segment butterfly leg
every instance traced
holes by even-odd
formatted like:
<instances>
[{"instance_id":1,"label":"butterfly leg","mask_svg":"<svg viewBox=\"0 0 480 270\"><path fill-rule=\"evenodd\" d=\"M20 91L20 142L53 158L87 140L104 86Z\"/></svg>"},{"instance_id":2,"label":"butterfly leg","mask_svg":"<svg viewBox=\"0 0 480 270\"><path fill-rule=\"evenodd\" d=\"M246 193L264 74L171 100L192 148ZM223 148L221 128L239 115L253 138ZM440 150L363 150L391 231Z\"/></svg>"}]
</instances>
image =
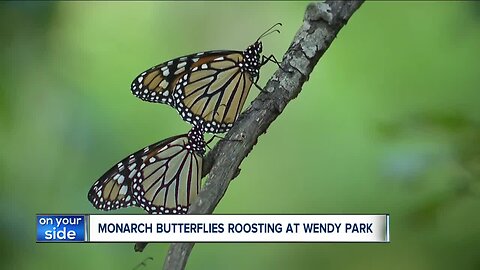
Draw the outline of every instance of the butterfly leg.
<instances>
[{"instance_id":1,"label":"butterfly leg","mask_svg":"<svg viewBox=\"0 0 480 270\"><path fill-rule=\"evenodd\" d=\"M258 90L264 93L269 93L268 91L262 90L264 89L260 86L258 84L259 76L260 78L259 74L258 74L254 82L252 78L250 78L251 81L255 86Z\"/></svg>"},{"instance_id":2,"label":"butterfly leg","mask_svg":"<svg viewBox=\"0 0 480 270\"><path fill-rule=\"evenodd\" d=\"M225 139L224 137L214 134L206 143L206 145L209 149L210 150L212 149L209 146L210 143L216 138L221 139L219 140L232 141L236 141L240 142L243 140L239 139Z\"/></svg>"},{"instance_id":3,"label":"butterfly leg","mask_svg":"<svg viewBox=\"0 0 480 270\"><path fill-rule=\"evenodd\" d=\"M220 141L232 141L241 142L244 140L240 139L227 139L221 136L214 134L206 143L206 145L210 151L212 149L209 146L210 143L216 138L220 139Z\"/></svg>"},{"instance_id":4,"label":"butterfly leg","mask_svg":"<svg viewBox=\"0 0 480 270\"><path fill-rule=\"evenodd\" d=\"M267 91L263 90L263 88L256 83L258 82L254 82L254 84L257 88L258 90L264 93L270 93Z\"/></svg>"},{"instance_id":5,"label":"butterfly leg","mask_svg":"<svg viewBox=\"0 0 480 270\"><path fill-rule=\"evenodd\" d=\"M277 64L278 67L284 71L285 71L281 66L281 62L278 61L273 54L267 57L264 55L262 55L262 60L260 66L262 66L269 62L273 62L273 63Z\"/></svg>"},{"instance_id":6,"label":"butterfly leg","mask_svg":"<svg viewBox=\"0 0 480 270\"><path fill-rule=\"evenodd\" d=\"M224 138L215 134L204 144L209 148L207 149L211 150L210 146L209 145L215 138L219 138L220 140L224 139Z\"/></svg>"}]
</instances>

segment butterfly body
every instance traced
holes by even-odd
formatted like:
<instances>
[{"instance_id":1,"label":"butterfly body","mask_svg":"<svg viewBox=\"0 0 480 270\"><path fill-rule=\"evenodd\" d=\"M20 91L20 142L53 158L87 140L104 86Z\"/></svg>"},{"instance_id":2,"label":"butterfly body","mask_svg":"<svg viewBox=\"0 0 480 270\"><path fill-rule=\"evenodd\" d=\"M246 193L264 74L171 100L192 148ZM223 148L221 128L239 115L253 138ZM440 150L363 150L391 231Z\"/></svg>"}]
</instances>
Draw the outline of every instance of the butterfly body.
<instances>
[{"instance_id":1,"label":"butterfly body","mask_svg":"<svg viewBox=\"0 0 480 270\"><path fill-rule=\"evenodd\" d=\"M193 128L189 133L169 138L146 147L130 155L115 165L96 181L89 191L88 198L95 208L107 211L124 207L133 206L141 207L150 214L177 214L186 213L192 201L200 190L201 182L203 155L205 151L205 144L203 136L203 131Z\"/></svg>"}]
</instances>

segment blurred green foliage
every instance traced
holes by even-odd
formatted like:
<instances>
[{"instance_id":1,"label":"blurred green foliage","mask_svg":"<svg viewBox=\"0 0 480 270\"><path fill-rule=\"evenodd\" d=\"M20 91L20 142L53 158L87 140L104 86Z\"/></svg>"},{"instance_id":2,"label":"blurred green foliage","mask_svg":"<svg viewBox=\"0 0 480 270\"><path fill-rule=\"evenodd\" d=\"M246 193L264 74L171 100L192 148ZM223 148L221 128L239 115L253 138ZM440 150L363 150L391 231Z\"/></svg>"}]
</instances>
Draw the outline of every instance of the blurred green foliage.
<instances>
[{"instance_id":1,"label":"blurred green foliage","mask_svg":"<svg viewBox=\"0 0 480 270\"><path fill-rule=\"evenodd\" d=\"M391 213L391 244L197 244L191 256L188 269L453 269L479 269L480 218L478 211L480 204L480 98L479 87L480 15L478 2L366 2L347 24L319 63L300 95L274 123L242 165L242 172L230 187L215 213ZM34 221L35 213L97 213L85 198L93 182L113 164L128 154L158 140L186 132L189 128L170 107L140 101L130 94L130 81L144 69L169 59L193 52L216 49L243 49L255 40L259 34L276 22L284 23L281 35L272 35L264 40L265 53L282 56L301 23L307 2L1 2L0 7L0 195L0 206L4 215L0 223L2 269L131 269L150 256L143 269L160 269L168 244L150 245L143 254L133 253L133 244L35 244ZM265 83L276 67L271 64L262 70L261 83ZM117 213L142 213L141 209L125 209ZM252 88L250 100L259 92Z\"/></svg>"}]
</instances>

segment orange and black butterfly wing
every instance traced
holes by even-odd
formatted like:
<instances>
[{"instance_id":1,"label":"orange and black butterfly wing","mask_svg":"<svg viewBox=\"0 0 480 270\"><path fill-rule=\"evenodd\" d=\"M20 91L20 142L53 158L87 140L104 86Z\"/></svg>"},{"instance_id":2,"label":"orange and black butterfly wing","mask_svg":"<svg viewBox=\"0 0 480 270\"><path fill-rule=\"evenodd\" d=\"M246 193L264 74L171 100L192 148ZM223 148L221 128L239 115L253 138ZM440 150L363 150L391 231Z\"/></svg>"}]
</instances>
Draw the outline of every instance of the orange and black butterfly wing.
<instances>
[{"instance_id":1,"label":"orange and black butterfly wing","mask_svg":"<svg viewBox=\"0 0 480 270\"><path fill-rule=\"evenodd\" d=\"M93 184L88 194L88 199L95 208L106 211L112 210L125 207L138 205L138 204L134 197L132 187L133 178L140 171L140 167L145 157L161 148L166 144L180 136L175 136L151 145L128 156L110 169Z\"/></svg>"},{"instance_id":2,"label":"orange and black butterfly wing","mask_svg":"<svg viewBox=\"0 0 480 270\"><path fill-rule=\"evenodd\" d=\"M151 214L186 214L190 205L199 192L201 185L202 156L197 152L192 150L191 143L187 137L180 137L175 140L170 142L162 148L155 151L150 152L144 159L139 172L134 178L132 188L134 196L139 205L146 211Z\"/></svg>"},{"instance_id":3,"label":"orange and black butterfly wing","mask_svg":"<svg viewBox=\"0 0 480 270\"><path fill-rule=\"evenodd\" d=\"M190 71L184 74L176 84L174 95L177 110L184 120L194 125L202 126L204 131L214 133L221 133L229 130L237 118L243 107L253 82L250 72L245 72L243 65L243 52L229 51L225 51L220 54L212 54L199 60L191 65Z\"/></svg>"},{"instance_id":4,"label":"orange and black butterfly wing","mask_svg":"<svg viewBox=\"0 0 480 270\"><path fill-rule=\"evenodd\" d=\"M137 97L145 101L157 103L163 103L175 107L173 96L173 92L177 84L179 79L184 73L188 73L192 69L192 65L202 59L211 55L217 55L225 53L229 51L210 51L208 52L204 52L192 54L173 59L153 67L143 72L134 79L131 85L131 92Z\"/></svg>"},{"instance_id":5,"label":"orange and black butterfly wing","mask_svg":"<svg viewBox=\"0 0 480 270\"><path fill-rule=\"evenodd\" d=\"M129 156L114 166L95 182L88 194L88 198L94 207L101 210L107 211L130 206L136 205L131 188L132 178L130 174L132 173L131 167L136 165L137 161L134 156Z\"/></svg>"},{"instance_id":6,"label":"orange and black butterfly wing","mask_svg":"<svg viewBox=\"0 0 480 270\"><path fill-rule=\"evenodd\" d=\"M135 78L131 85L131 90L134 95L139 98L145 101L158 103L162 103L167 104L174 107L172 95L172 82L174 79L173 71L171 74L171 70L173 69L173 63L167 62L151 68L143 72Z\"/></svg>"}]
</instances>

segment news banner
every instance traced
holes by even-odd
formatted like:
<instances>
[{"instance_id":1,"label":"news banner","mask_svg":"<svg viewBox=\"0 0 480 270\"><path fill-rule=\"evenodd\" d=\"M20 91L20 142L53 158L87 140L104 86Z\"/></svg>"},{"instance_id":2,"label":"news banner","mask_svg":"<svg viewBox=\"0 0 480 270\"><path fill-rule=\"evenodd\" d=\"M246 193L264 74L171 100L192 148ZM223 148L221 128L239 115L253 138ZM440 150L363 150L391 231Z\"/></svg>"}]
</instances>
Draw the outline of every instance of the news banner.
<instances>
[{"instance_id":1,"label":"news banner","mask_svg":"<svg viewBox=\"0 0 480 270\"><path fill-rule=\"evenodd\" d=\"M58 215L38 214L36 218L37 242L253 242L298 242L358 242L389 243L389 214L373 215L106 215Z\"/></svg>"}]
</instances>

